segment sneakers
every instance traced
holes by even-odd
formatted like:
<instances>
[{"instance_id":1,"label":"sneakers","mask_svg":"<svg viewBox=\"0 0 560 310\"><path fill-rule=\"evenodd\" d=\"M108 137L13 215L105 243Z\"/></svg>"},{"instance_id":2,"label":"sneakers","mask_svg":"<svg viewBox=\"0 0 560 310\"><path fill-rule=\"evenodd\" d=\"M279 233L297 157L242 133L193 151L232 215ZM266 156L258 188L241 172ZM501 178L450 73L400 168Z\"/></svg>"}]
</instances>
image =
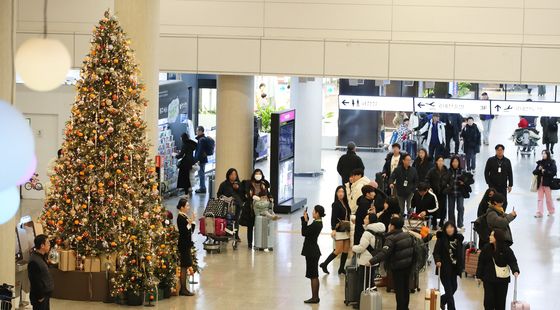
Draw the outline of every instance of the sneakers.
<instances>
[{"instance_id":1,"label":"sneakers","mask_svg":"<svg viewBox=\"0 0 560 310\"><path fill-rule=\"evenodd\" d=\"M204 194L206 193L206 189L198 189L194 192L197 194Z\"/></svg>"}]
</instances>

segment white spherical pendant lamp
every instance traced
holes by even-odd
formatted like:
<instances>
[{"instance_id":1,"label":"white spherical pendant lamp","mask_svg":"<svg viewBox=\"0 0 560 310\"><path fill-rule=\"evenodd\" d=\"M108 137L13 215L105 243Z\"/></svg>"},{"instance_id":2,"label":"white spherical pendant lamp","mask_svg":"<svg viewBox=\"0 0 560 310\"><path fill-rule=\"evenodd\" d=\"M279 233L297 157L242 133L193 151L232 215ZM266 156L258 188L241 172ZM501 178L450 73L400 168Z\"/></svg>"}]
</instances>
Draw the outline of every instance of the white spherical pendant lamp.
<instances>
[{"instance_id":1,"label":"white spherical pendant lamp","mask_svg":"<svg viewBox=\"0 0 560 310\"><path fill-rule=\"evenodd\" d=\"M15 216L19 208L20 204L20 198L18 189L14 186L0 191L0 225L5 223Z\"/></svg>"},{"instance_id":2,"label":"white spherical pendant lamp","mask_svg":"<svg viewBox=\"0 0 560 310\"><path fill-rule=\"evenodd\" d=\"M33 134L28 122L20 112L12 106L5 102L0 101L0 161L3 165L0 165L0 191L12 186L16 186L20 180L28 175L33 165L35 158L35 147Z\"/></svg>"},{"instance_id":3,"label":"white spherical pendant lamp","mask_svg":"<svg viewBox=\"0 0 560 310\"><path fill-rule=\"evenodd\" d=\"M33 38L24 42L18 50L15 59L15 63L16 71L27 86L32 89L38 91L48 91L56 88L63 84L70 69L71 65L71 58L66 48L60 41L47 38Z\"/></svg>"}]
</instances>

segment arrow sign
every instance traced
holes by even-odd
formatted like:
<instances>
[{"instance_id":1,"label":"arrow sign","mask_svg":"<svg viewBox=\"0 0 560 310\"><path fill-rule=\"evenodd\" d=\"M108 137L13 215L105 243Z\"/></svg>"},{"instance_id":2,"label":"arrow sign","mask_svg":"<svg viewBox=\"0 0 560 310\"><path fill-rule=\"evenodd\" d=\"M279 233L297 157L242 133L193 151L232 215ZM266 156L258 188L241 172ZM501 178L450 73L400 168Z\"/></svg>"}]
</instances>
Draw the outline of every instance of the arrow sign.
<instances>
[{"instance_id":1,"label":"arrow sign","mask_svg":"<svg viewBox=\"0 0 560 310\"><path fill-rule=\"evenodd\" d=\"M345 98L341 103L345 106L349 103Z\"/></svg>"},{"instance_id":2,"label":"arrow sign","mask_svg":"<svg viewBox=\"0 0 560 310\"><path fill-rule=\"evenodd\" d=\"M495 107L497 112L498 111L499 112L501 108L501 106L499 105L496 105Z\"/></svg>"}]
</instances>

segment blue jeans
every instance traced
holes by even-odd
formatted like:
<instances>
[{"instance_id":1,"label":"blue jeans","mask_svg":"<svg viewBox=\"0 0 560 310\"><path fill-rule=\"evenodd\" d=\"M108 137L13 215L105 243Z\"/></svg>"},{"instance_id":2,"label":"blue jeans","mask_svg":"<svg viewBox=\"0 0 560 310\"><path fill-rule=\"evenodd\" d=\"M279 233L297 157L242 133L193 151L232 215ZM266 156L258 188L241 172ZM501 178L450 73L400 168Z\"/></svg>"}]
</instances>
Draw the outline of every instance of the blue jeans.
<instances>
[{"instance_id":1,"label":"blue jeans","mask_svg":"<svg viewBox=\"0 0 560 310\"><path fill-rule=\"evenodd\" d=\"M466 170L468 171L475 170L476 168L476 153L474 150L470 149L465 149L466 166Z\"/></svg>"},{"instance_id":2,"label":"blue jeans","mask_svg":"<svg viewBox=\"0 0 560 310\"><path fill-rule=\"evenodd\" d=\"M200 168L198 172L199 181L200 187L199 185L199 190L206 190L205 173L205 163L200 163L199 161L199 166Z\"/></svg>"},{"instance_id":3,"label":"blue jeans","mask_svg":"<svg viewBox=\"0 0 560 310\"><path fill-rule=\"evenodd\" d=\"M461 195L455 196L455 194L449 194L448 197L448 220L453 223L459 228L463 227L464 209L464 199ZM455 221L455 206L457 209L457 221Z\"/></svg>"}]
</instances>

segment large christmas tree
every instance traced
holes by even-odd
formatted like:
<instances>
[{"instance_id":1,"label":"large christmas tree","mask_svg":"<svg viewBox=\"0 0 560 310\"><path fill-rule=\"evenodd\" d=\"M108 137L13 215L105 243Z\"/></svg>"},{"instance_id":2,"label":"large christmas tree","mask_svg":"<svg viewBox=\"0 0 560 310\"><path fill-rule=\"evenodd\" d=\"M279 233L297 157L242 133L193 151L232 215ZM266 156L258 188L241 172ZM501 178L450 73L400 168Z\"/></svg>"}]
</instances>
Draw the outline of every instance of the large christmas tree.
<instances>
[{"instance_id":1,"label":"large christmas tree","mask_svg":"<svg viewBox=\"0 0 560 310\"><path fill-rule=\"evenodd\" d=\"M76 250L79 256L96 256L108 253L118 253L118 267L113 280L113 294L127 291L140 292L153 285L155 269L162 265L157 256L162 249L174 243L169 239L170 229L162 226L166 215L160 199L154 163L149 157L146 125L141 116L148 102L143 98L144 87L139 81L139 71L128 39L114 16L108 12L94 29L89 53L84 60L80 79L77 83L77 95L71 110L72 115L66 126L62 157L56 161L55 175L51 177L52 187L47 196L42 219L46 229L62 247ZM174 271L174 265L165 266Z\"/></svg>"}]
</instances>

